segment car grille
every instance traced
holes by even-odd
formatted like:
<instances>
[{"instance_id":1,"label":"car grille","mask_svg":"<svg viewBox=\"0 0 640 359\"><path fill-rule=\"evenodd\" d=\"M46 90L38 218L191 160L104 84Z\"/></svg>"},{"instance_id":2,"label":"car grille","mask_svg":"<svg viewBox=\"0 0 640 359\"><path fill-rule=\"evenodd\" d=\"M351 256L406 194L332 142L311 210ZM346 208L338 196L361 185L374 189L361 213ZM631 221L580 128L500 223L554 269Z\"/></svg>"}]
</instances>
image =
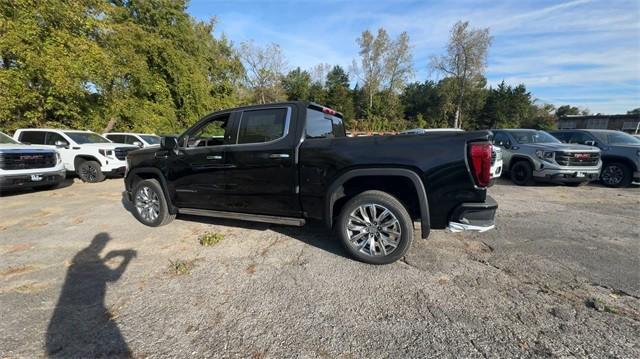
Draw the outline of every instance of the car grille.
<instances>
[{"instance_id":1,"label":"car grille","mask_svg":"<svg viewBox=\"0 0 640 359\"><path fill-rule=\"evenodd\" d=\"M55 167L57 161L55 153L47 152L25 152L19 153L0 153L0 168L4 170L10 170L33 169L46 168Z\"/></svg>"},{"instance_id":2,"label":"car grille","mask_svg":"<svg viewBox=\"0 0 640 359\"><path fill-rule=\"evenodd\" d=\"M114 153L117 159L121 160L125 160L128 153L136 149L138 149L134 147L117 147L119 148L115 148Z\"/></svg>"},{"instance_id":3,"label":"car grille","mask_svg":"<svg viewBox=\"0 0 640 359\"><path fill-rule=\"evenodd\" d=\"M557 151L555 157L555 159L558 164L562 166L597 166L600 158L600 154L596 152L567 152Z\"/></svg>"},{"instance_id":4,"label":"car grille","mask_svg":"<svg viewBox=\"0 0 640 359\"><path fill-rule=\"evenodd\" d=\"M492 150L491 155L491 165L494 165L496 161L497 155L496 151L494 150Z\"/></svg>"}]
</instances>

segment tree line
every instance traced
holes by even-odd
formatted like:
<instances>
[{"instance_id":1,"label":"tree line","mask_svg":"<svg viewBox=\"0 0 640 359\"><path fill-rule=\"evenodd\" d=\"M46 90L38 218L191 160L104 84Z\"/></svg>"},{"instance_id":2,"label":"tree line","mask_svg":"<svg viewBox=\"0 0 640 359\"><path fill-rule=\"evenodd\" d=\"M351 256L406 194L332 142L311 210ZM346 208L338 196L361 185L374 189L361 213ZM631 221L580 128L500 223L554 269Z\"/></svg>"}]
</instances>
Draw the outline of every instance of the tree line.
<instances>
[{"instance_id":1,"label":"tree line","mask_svg":"<svg viewBox=\"0 0 640 359\"><path fill-rule=\"evenodd\" d=\"M432 73L443 75L439 80L414 81L413 50L408 34L404 32L393 38L382 28L374 32L366 30L355 40L359 48L358 57L349 68L322 63L308 69L289 66L278 44L259 45L252 41L236 44L224 36L214 36L216 21L197 21L186 12L188 0L54 0L46 1L14 0L0 3L0 129L9 132L21 127L63 127L104 131L110 130L167 133L178 133L209 112L245 104L273 102L287 100L310 100L333 108L343 113L349 129L355 131L395 131L413 127L461 127L467 129L506 127L551 128L558 115L586 111L570 106L555 107L549 104L539 104L523 84L488 86L485 75L487 53L491 44L489 29L473 29L468 22L457 22L451 30L449 43L444 54L432 56L428 66Z\"/></svg>"}]
</instances>

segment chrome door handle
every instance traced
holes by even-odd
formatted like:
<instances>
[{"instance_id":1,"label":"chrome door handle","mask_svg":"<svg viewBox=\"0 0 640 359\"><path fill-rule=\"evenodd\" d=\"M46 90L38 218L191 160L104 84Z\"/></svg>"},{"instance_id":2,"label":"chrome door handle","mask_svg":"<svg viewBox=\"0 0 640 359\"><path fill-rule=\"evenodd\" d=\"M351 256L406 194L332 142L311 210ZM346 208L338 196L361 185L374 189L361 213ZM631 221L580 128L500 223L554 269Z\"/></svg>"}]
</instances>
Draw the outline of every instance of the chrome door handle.
<instances>
[{"instance_id":1,"label":"chrome door handle","mask_svg":"<svg viewBox=\"0 0 640 359\"><path fill-rule=\"evenodd\" d=\"M222 158L222 156L220 155L213 155L209 156L206 156L206 159L209 160L221 160Z\"/></svg>"},{"instance_id":2,"label":"chrome door handle","mask_svg":"<svg viewBox=\"0 0 640 359\"><path fill-rule=\"evenodd\" d=\"M271 154L270 153L269 158L274 159L283 159L288 158L291 156L288 154Z\"/></svg>"}]
</instances>

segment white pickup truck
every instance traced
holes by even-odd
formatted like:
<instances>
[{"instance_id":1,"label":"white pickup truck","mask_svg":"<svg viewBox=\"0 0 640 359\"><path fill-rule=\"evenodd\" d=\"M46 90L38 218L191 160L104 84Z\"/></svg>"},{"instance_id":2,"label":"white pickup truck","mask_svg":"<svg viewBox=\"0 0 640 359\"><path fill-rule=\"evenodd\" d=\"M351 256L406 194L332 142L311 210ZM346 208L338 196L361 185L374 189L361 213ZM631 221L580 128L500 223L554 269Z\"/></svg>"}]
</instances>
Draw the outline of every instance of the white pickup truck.
<instances>
[{"instance_id":1,"label":"white pickup truck","mask_svg":"<svg viewBox=\"0 0 640 359\"><path fill-rule=\"evenodd\" d=\"M126 170L126 157L129 152L139 148L136 146L113 143L107 139L91 131L86 131L51 129L18 129L14 135L14 139L24 143L43 145L59 151L66 170L74 172L85 182L99 182L104 180L107 175L123 175Z\"/></svg>"},{"instance_id":2,"label":"white pickup truck","mask_svg":"<svg viewBox=\"0 0 640 359\"><path fill-rule=\"evenodd\" d=\"M65 179L66 172L59 153L54 149L45 148L38 146L30 146L22 144L14 140L10 137L0 132L0 191L24 188L52 188L56 186Z\"/></svg>"}]
</instances>

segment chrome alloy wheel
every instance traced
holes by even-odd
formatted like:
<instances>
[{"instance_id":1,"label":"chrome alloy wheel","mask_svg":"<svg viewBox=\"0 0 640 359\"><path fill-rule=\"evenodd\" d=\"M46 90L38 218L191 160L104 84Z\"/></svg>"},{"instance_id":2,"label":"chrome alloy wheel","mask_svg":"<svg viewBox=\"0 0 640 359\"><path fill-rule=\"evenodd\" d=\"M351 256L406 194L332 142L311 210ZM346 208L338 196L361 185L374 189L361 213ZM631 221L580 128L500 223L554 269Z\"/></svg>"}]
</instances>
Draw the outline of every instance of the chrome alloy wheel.
<instances>
[{"instance_id":1,"label":"chrome alloy wheel","mask_svg":"<svg viewBox=\"0 0 640 359\"><path fill-rule=\"evenodd\" d=\"M383 206L378 204L365 204L358 207L351 212L345 229L351 245L364 254L371 256L385 256L390 254L395 251L399 244L401 237L401 228L400 223L394 214L389 210Z\"/></svg>"},{"instance_id":2,"label":"chrome alloy wheel","mask_svg":"<svg viewBox=\"0 0 640 359\"><path fill-rule=\"evenodd\" d=\"M81 177L85 179L89 182L94 182L96 181L98 177L98 173L96 168L92 166L85 166L80 169L80 173Z\"/></svg>"},{"instance_id":3,"label":"chrome alloy wheel","mask_svg":"<svg viewBox=\"0 0 640 359\"><path fill-rule=\"evenodd\" d=\"M135 199L135 206L138 213L145 221L150 223L155 221L158 218L160 210L160 203L159 198L156 192L147 186L143 186L137 191Z\"/></svg>"}]
</instances>

